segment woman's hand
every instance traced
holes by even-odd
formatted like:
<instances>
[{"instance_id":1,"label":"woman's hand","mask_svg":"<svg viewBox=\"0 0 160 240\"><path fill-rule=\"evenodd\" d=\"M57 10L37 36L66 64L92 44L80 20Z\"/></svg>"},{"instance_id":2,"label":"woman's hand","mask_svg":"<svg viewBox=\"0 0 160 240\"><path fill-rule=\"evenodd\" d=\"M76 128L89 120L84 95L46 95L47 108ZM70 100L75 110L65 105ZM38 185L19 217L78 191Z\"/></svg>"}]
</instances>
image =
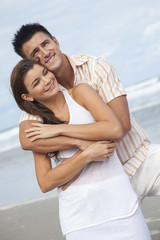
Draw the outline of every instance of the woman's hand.
<instances>
[{"instance_id":1,"label":"woman's hand","mask_svg":"<svg viewBox=\"0 0 160 240\"><path fill-rule=\"evenodd\" d=\"M115 150L117 146L117 143L112 141L100 141L102 142L98 142L94 143L84 150L83 153L85 153L85 157L90 161L87 162L98 161L108 161L111 156L113 155ZM69 181L66 183L60 186L63 191L65 191L80 175L82 171L81 171ZM79 155L82 151L80 149L75 155L68 159L63 161L61 164L63 164L67 163L67 162L72 160Z\"/></svg>"},{"instance_id":2,"label":"woman's hand","mask_svg":"<svg viewBox=\"0 0 160 240\"><path fill-rule=\"evenodd\" d=\"M102 161L109 160L109 158L113 155L116 148L118 144L117 142L111 141L100 141L98 142L97 142L88 147L83 153L85 153L86 157L88 160L88 162L97 161Z\"/></svg>"},{"instance_id":3,"label":"woman's hand","mask_svg":"<svg viewBox=\"0 0 160 240\"><path fill-rule=\"evenodd\" d=\"M29 141L33 141L44 138L50 138L59 136L61 132L61 125L44 124L40 123L31 123L32 126L35 126L31 128L24 131L28 134L26 136L31 140Z\"/></svg>"}]
</instances>

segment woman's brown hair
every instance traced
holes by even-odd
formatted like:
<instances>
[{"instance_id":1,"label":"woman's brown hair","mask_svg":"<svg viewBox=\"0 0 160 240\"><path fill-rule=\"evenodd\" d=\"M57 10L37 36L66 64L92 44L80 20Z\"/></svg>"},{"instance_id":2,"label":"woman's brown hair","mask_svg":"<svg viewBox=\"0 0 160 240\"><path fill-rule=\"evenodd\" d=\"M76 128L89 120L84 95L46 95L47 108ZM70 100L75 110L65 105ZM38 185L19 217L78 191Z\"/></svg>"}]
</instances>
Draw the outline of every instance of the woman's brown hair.
<instances>
[{"instance_id":1,"label":"woman's brown hair","mask_svg":"<svg viewBox=\"0 0 160 240\"><path fill-rule=\"evenodd\" d=\"M51 110L35 100L32 102L22 99L21 95L23 94L27 94L28 92L26 87L24 83L24 79L26 75L29 70L33 69L34 65L38 63L33 60L28 59L24 59L20 61L14 68L11 75L10 82L11 89L15 100L20 109L32 115L38 116L42 118L44 124L61 124L65 122L63 122L57 118L56 118L54 114Z\"/></svg>"}]
</instances>

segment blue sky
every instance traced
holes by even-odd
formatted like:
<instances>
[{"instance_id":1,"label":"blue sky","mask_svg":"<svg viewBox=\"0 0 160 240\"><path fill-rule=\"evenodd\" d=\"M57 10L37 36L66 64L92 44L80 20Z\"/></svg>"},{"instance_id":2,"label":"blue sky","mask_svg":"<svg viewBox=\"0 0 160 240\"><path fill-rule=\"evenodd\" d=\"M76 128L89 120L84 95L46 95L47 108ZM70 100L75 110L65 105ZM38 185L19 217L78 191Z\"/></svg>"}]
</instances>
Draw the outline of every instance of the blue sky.
<instances>
[{"instance_id":1,"label":"blue sky","mask_svg":"<svg viewBox=\"0 0 160 240\"><path fill-rule=\"evenodd\" d=\"M83 0L79 1L71 0L28 0L24 1L20 0L0 0L0 14L1 18L0 31L0 63L1 67L0 86L0 95L1 99L0 106L2 112L13 111L15 107L13 100L8 92L10 74L14 65L21 59L14 52L12 48L11 41L16 30L23 24L31 22L38 22L45 26L59 40L62 51L69 54L77 54L86 53L90 55L101 56L105 58L112 64L119 74L124 86L128 86L155 76L160 75L160 0Z\"/></svg>"}]
</instances>

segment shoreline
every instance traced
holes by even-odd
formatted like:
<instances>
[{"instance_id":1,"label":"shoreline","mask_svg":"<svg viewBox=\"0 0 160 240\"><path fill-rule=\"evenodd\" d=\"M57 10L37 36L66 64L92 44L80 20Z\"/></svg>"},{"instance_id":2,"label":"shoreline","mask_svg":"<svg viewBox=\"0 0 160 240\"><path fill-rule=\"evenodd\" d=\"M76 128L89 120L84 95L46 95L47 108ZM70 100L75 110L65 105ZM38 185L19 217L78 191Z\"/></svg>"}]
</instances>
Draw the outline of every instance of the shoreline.
<instances>
[{"instance_id":1,"label":"shoreline","mask_svg":"<svg viewBox=\"0 0 160 240\"><path fill-rule=\"evenodd\" d=\"M6 205L0 206L0 211L10 210L11 209L17 207L22 207L26 205L32 204L43 201L56 198L57 197L57 193L52 193L52 195L48 196L41 197L35 198L31 200L16 202L15 203Z\"/></svg>"}]
</instances>

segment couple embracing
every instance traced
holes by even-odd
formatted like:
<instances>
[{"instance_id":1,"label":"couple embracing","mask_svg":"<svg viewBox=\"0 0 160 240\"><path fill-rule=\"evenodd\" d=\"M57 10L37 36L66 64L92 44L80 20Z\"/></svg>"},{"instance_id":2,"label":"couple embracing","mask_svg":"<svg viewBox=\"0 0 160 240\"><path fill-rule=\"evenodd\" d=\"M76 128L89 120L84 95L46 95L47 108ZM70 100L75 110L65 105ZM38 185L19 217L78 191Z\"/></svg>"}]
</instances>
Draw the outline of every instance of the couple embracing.
<instances>
[{"instance_id":1,"label":"couple embracing","mask_svg":"<svg viewBox=\"0 0 160 240\"><path fill-rule=\"evenodd\" d=\"M32 150L34 156L37 181L42 191L47 192L57 187L58 191L60 220L62 231L67 240L79 239L84 240L92 239L135 240L151 239L138 202L148 195L160 195L160 167L158 163L160 156L160 146L151 144L143 129L138 125L129 111L125 92L116 72L104 59L85 55L71 56L62 53L58 41L42 25L33 23L22 26L14 36L13 45L15 50L23 59L14 68L11 75L11 86L14 97L18 105L23 111L20 123L20 139L23 150ZM52 158L56 163L56 167L52 168Z\"/></svg>"}]
</instances>

